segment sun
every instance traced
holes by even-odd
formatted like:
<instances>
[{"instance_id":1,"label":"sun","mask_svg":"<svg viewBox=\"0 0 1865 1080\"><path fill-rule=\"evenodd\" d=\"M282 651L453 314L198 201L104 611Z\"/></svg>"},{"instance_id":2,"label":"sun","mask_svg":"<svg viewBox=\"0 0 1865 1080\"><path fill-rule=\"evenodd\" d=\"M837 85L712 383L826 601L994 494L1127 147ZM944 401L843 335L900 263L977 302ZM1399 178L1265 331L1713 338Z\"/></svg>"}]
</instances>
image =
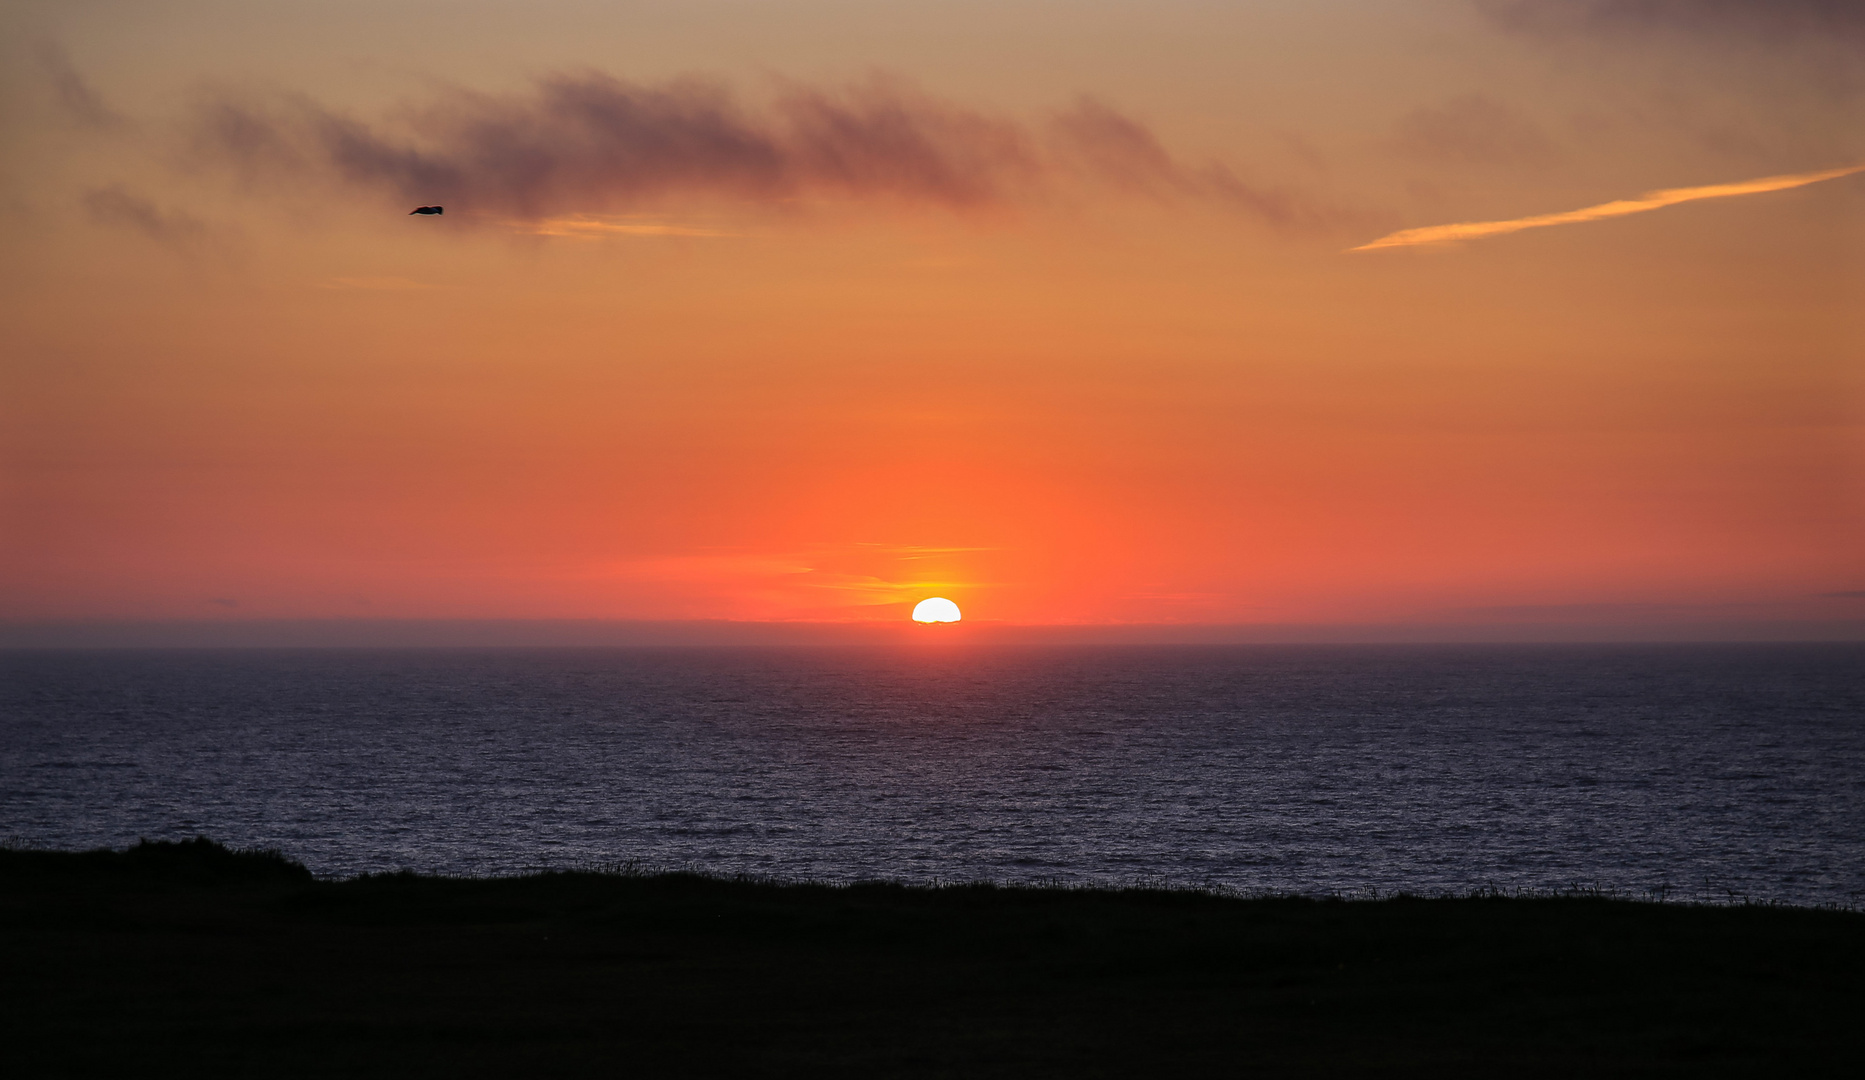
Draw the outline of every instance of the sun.
<instances>
[{"instance_id":1,"label":"sun","mask_svg":"<svg viewBox=\"0 0 1865 1080\"><path fill-rule=\"evenodd\" d=\"M920 601L915 607L912 614L913 621L921 623L955 623L961 621L961 611L955 603L945 598L935 597Z\"/></svg>"}]
</instances>

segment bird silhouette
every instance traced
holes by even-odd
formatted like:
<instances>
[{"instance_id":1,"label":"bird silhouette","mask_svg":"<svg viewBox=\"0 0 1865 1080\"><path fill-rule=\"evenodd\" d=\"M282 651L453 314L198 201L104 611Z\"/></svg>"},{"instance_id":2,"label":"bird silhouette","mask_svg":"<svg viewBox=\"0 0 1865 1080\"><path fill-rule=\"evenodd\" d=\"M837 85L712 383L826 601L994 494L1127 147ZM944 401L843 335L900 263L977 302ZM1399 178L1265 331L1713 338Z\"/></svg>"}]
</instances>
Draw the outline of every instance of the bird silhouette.
<instances>
[{"instance_id":1,"label":"bird silhouette","mask_svg":"<svg viewBox=\"0 0 1865 1080\"><path fill-rule=\"evenodd\" d=\"M440 215L444 213L444 208L440 206L421 206L411 211L409 215Z\"/></svg>"}]
</instances>

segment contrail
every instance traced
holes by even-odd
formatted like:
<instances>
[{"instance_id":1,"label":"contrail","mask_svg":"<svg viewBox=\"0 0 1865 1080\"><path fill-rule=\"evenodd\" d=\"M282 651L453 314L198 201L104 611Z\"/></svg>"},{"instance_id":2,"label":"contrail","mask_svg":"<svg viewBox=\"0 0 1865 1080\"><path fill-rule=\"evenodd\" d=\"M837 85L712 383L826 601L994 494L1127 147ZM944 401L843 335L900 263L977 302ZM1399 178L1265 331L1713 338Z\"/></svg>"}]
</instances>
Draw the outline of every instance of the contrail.
<instances>
[{"instance_id":1,"label":"contrail","mask_svg":"<svg viewBox=\"0 0 1865 1080\"><path fill-rule=\"evenodd\" d=\"M1456 223L1402 230L1349 250L1360 251L1440 243L1499 235L1534 228L1591 221L1639 213L1689 201L1762 193L1795 188L1865 171L1865 164L1808 173L1777 176L1724 184L1653 191L1634 199L1620 200L1576 210L1501 221Z\"/></svg>"}]
</instances>

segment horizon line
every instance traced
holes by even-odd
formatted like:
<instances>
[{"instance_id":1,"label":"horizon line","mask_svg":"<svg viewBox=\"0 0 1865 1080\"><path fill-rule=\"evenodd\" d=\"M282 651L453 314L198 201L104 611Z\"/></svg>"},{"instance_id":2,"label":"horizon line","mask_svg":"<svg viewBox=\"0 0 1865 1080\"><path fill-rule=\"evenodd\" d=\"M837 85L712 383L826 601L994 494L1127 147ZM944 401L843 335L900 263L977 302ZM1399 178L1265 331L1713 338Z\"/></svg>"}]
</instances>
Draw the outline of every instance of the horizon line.
<instances>
[{"instance_id":1,"label":"horizon line","mask_svg":"<svg viewBox=\"0 0 1865 1080\"><path fill-rule=\"evenodd\" d=\"M1307 622L1111 623L1017 623L981 620L925 625L902 621L631 620L596 618L448 618L86 619L0 620L0 650L127 648L512 648L821 646L945 644L1036 645L1358 644L1709 643L1865 642L1865 618L1744 618L1646 608L1643 618L1608 618L1583 608L1587 617L1514 618Z\"/></svg>"}]
</instances>

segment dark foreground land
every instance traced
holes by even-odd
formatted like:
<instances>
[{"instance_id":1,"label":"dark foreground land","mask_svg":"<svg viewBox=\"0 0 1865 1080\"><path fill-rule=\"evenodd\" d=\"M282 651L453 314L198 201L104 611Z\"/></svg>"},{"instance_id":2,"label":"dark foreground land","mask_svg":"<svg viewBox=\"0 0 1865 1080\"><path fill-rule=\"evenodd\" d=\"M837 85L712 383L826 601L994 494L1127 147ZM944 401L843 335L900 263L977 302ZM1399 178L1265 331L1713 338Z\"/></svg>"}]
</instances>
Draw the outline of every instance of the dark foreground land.
<instances>
[{"instance_id":1,"label":"dark foreground land","mask_svg":"<svg viewBox=\"0 0 1865 1080\"><path fill-rule=\"evenodd\" d=\"M1589 899L1240 900L1186 892L783 886L698 878L560 873L510 879L452 880L404 875L322 883L275 855L235 854L204 841L84 854L0 851L0 1060L9 1076L103 1075L406 1076L806 1075L983 1077L1188 1075L1371 1076L1854 1075L1865 1057L1865 914L1753 907L1709 908Z\"/></svg>"}]
</instances>

